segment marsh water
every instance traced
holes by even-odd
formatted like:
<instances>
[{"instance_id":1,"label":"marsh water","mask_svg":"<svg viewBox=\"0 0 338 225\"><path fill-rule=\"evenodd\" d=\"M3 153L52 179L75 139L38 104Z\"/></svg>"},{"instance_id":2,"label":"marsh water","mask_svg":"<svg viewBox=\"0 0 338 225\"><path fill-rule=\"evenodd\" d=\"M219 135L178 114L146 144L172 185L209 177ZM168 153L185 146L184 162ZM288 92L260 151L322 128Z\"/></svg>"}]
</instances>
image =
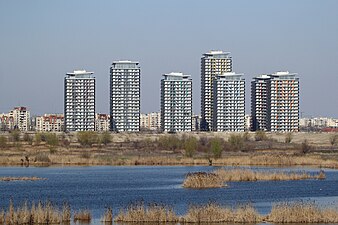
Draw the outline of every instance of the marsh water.
<instances>
[{"instance_id":1,"label":"marsh water","mask_svg":"<svg viewBox=\"0 0 338 225\"><path fill-rule=\"evenodd\" d=\"M211 171L218 167L196 166L135 166L117 167L101 166L99 167L31 167L27 168L21 167L0 167L0 176L35 176L46 178L48 180L0 182L0 209L8 207L9 199L13 199L14 205L19 205L25 201L44 201L49 200L59 205L66 201L70 203L72 209L90 209L94 219L92 224L99 224L99 220L107 206L112 207L115 212L133 202L142 201L146 203L161 203L171 205L177 214L181 215L186 212L190 204L201 204L211 202L216 202L223 205L234 206L243 203L252 203L260 213L265 214L269 213L273 203L285 201L314 201L318 204L325 206L329 205L338 206L338 170L325 169L326 180L277 181L237 182L230 182L226 188L195 190L182 188L182 183L186 174L190 172L203 171ZM304 171L311 173L317 173L320 169L302 168L272 168L250 167L255 170Z\"/></svg>"}]
</instances>

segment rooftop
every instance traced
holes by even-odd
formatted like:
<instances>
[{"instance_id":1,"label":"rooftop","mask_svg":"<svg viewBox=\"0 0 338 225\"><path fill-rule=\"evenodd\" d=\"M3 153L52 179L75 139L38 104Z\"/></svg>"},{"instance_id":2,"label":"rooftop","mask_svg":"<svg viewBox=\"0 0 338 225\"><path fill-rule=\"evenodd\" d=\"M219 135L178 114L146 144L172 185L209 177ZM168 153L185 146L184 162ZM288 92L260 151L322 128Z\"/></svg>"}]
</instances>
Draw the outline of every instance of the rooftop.
<instances>
[{"instance_id":1,"label":"rooftop","mask_svg":"<svg viewBox=\"0 0 338 225\"><path fill-rule=\"evenodd\" d=\"M95 73L93 72L88 72L85 70L75 70L71 73L67 73L67 75L90 75Z\"/></svg>"}]
</instances>

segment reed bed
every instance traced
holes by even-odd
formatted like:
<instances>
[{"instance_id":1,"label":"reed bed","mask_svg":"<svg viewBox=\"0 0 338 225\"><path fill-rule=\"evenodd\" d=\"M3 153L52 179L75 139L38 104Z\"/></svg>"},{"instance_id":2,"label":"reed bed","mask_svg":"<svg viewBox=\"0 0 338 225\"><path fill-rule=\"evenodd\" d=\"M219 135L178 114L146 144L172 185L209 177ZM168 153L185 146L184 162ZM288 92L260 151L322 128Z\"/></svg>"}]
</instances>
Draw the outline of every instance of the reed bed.
<instances>
[{"instance_id":1,"label":"reed bed","mask_svg":"<svg viewBox=\"0 0 338 225\"><path fill-rule=\"evenodd\" d=\"M246 223L254 223L262 221L262 216L256 211L254 207L248 204L236 207L237 208L223 207L215 203L210 203L206 205L196 206L193 205L189 207L187 214L182 217L181 222L186 223L218 223L225 222Z\"/></svg>"},{"instance_id":2,"label":"reed bed","mask_svg":"<svg viewBox=\"0 0 338 225\"><path fill-rule=\"evenodd\" d=\"M8 181L6 182L11 181L34 181L43 180L47 180L47 178L42 178L34 176L30 177L0 177L0 181Z\"/></svg>"},{"instance_id":3,"label":"reed bed","mask_svg":"<svg viewBox=\"0 0 338 225\"><path fill-rule=\"evenodd\" d=\"M165 222L178 222L179 218L175 213L172 208L168 206L154 203L146 207L143 203L134 203L136 204L132 204L125 209L120 211L114 220L116 222L156 222L160 223Z\"/></svg>"},{"instance_id":4,"label":"reed bed","mask_svg":"<svg viewBox=\"0 0 338 225\"><path fill-rule=\"evenodd\" d=\"M22 206L15 208L11 200L9 207L7 211L2 213L1 218L3 223L7 225L11 225L34 224L59 224L63 222L70 222L70 209L61 211L49 202L44 203L40 202L36 205L33 203L29 207L26 201Z\"/></svg>"},{"instance_id":5,"label":"reed bed","mask_svg":"<svg viewBox=\"0 0 338 225\"><path fill-rule=\"evenodd\" d=\"M113 208L109 207L105 210L105 212L101 219L101 222L113 222L113 214L112 209Z\"/></svg>"},{"instance_id":6,"label":"reed bed","mask_svg":"<svg viewBox=\"0 0 338 225\"><path fill-rule=\"evenodd\" d=\"M74 222L80 221L84 221L87 222L91 221L91 212L89 210L85 209L86 210L80 210L74 213Z\"/></svg>"},{"instance_id":7,"label":"reed bed","mask_svg":"<svg viewBox=\"0 0 338 225\"><path fill-rule=\"evenodd\" d=\"M217 170L213 172L224 182L229 181L227 182L234 181L268 181L266 180L272 181L293 180L316 179L325 179L325 175L324 171L321 171L317 174L311 175L311 174L304 171L302 172L282 172L260 171L254 171L250 169L242 169L238 168L240 169L217 169Z\"/></svg>"},{"instance_id":8,"label":"reed bed","mask_svg":"<svg viewBox=\"0 0 338 225\"><path fill-rule=\"evenodd\" d=\"M183 183L183 187L188 188L200 189L205 188L218 188L226 186L224 182L219 175L212 172L209 173L205 172L197 172L195 173L189 173L187 174Z\"/></svg>"},{"instance_id":9,"label":"reed bed","mask_svg":"<svg viewBox=\"0 0 338 225\"><path fill-rule=\"evenodd\" d=\"M218 169L212 172L202 172L188 173L185 178L183 182L183 187L186 188L202 189L203 188L218 188L226 186L225 182L232 182L255 181L266 181L268 180L273 181L292 180L315 179L325 179L325 172L321 170L318 174L311 174L304 172L282 172L260 171L254 171L250 169L225 169L221 168L223 169Z\"/></svg>"},{"instance_id":10,"label":"reed bed","mask_svg":"<svg viewBox=\"0 0 338 225\"><path fill-rule=\"evenodd\" d=\"M321 208L313 202L295 202L291 203L279 203L273 206L271 212L267 217L267 221L277 223L338 223L338 209L330 208Z\"/></svg>"}]
</instances>

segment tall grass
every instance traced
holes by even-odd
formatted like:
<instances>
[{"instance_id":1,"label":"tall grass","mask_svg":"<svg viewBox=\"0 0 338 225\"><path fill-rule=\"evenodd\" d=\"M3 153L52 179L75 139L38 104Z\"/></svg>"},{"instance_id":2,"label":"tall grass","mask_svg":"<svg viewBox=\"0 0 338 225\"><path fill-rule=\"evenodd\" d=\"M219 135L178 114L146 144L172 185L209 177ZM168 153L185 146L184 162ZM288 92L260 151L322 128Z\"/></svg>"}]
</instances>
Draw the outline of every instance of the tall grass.
<instances>
[{"instance_id":1,"label":"tall grass","mask_svg":"<svg viewBox=\"0 0 338 225\"><path fill-rule=\"evenodd\" d=\"M89 210L85 209L86 210L81 210L74 212L74 222L81 221L89 221L87 222L91 221L91 212Z\"/></svg>"},{"instance_id":2,"label":"tall grass","mask_svg":"<svg viewBox=\"0 0 338 225\"><path fill-rule=\"evenodd\" d=\"M268 221L276 223L338 223L338 210L331 208L325 208L321 209L319 206L312 202L294 202L292 203L279 203L273 206L270 214L268 215L267 220Z\"/></svg>"},{"instance_id":3,"label":"tall grass","mask_svg":"<svg viewBox=\"0 0 338 225\"><path fill-rule=\"evenodd\" d=\"M108 207L105 212L101 219L101 222L113 222L113 215L112 208L110 207Z\"/></svg>"},{"instance_id":4,"label":"tall grass","mask_svg":"<svg viewBox=\"0 0 338 225\"><path fill-rule=\"evenodd\" d=\"M183 182L183 187L188 188L194 188L198 189L205 188L217 188L226 186L224 182L234 182L268 180L274 181L289 180L317 179L325 179L325 174L322 170L317 174L312 175L308 173L304 172L283 172L261 171L254 171L250 169L243 169L239 168L231 169L225 169L221 168L209 173L203 172L188 173L185 178Z\"/></svg>"},{"instance_id":5,"label":"tall grass","mask_svg":"<svg viewBox=\"0 0 338 225\"><path fill-rule=\"evenodd\" d=\"M272 181L291 180L317 179L325 179L325 173L321 170L320 173L313 175L304 171L302 172L283 172L261 171L254 171L250 169L225 169L221 168L223 169L217 169L214 173L219 176L222 181L255 181L264 180L264 181L268 180Z\"/></svg>"},{"instance_id":6,"label":"tall grass","mask_svg":"<svg viewBox=\"0 0 338 225\"><path fill-rule=\"evenodd\" d=\"M36 206L33 202L30 207L26 201L22 206L15 208L11 200L7 212L1 212L0 219L4 224L9 225L33 224L58 224L62 222L70 222L70 208L64 208L61 212L57 207L53 206L51 202L41 203L40 201Z\"/></svg>"},{"instance_id":7,"label":"tall grass","mask_svg":"<svg viewBox=\"0 0 338 225\"><path fill-rule=\"evenodd\" d=\"M115 220L117 222L176 222L180 219L178 217L173 210L173 209L168 206L154 203L146 207L143 203L134 203L129 206L125 209L120 211L116 217Z\"/></svg>"},{"instance_id":8,"label":"tall grass","mask_svg":"<svg viewBox=\"0 0 338 225\"><path fill-rule=\"evenodd\" d=\"M198 189L203 188L217 188L225 186L224 182L219 175L216 174L211 172L210 173L204 172L198 172L194 173L188 173L183 183L183 187L188 188L194 188Z\"/></svg>"}]
</instances>

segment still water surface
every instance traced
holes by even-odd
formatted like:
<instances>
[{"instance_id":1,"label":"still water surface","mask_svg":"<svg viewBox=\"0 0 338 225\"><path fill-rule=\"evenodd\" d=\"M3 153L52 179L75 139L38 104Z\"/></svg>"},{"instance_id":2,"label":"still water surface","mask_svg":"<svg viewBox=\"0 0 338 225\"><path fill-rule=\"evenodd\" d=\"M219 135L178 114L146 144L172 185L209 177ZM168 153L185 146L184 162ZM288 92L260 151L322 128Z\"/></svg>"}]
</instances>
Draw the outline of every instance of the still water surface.
<instances>
[{"instance_id":1,"label":"still water surface","mask_svg":"<svg viewBox=\"0 0 338 225\"><path fill-rule=\"evenodd\" d=\"M184 214L190 204L202 204L211 201L221 204L233 206L237 204L251 202L261 214L267 214L271 209L272 204L276 202L297 200L314 201L321 205L338 205L338 170L326 170L326 180L280 181L236 182L228 183L228 187L216 189L194 190L181 188L185 175L189 172L213 170L217 167L193 166L157 166L117 167L101 166L99 167L54 167L40 168L0 167L0 176L36 176L46 178L48 180L33 181L0 182L0 208L7 207L11 197L16 205L26 201L50 200L59 205L64 201L68 201L73 209L79 209L86 208L90 209L96 223L102 215L106 206L111 206L116 212L120 207L124 207L131 203L137 201L143 201L147 203L157 202L171 205L178 214ZM266 168L252 167L256 170L267 170L306 171L312 173L318 172L318 169L302 168Z\"/></svg>"}]
</instances>

